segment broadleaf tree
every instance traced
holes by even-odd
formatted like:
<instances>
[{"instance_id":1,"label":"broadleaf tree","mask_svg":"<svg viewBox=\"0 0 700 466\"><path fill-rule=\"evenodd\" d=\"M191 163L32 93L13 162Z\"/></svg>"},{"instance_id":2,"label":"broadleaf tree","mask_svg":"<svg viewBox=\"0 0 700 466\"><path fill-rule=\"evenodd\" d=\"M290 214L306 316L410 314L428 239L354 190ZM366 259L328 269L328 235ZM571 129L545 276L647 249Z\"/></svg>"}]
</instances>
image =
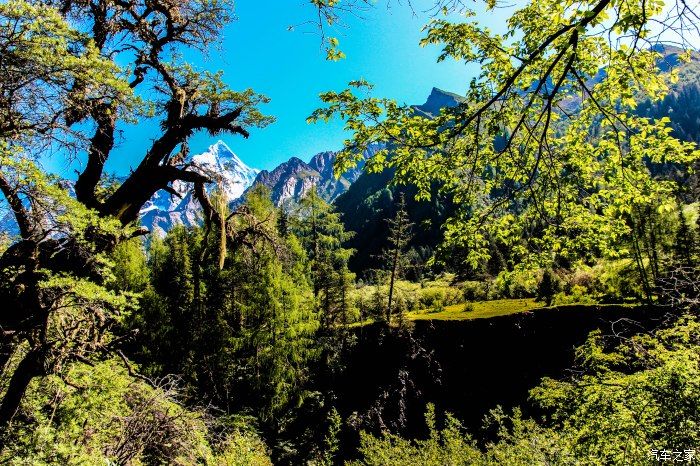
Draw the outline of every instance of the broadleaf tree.
<instances>
[{"instance_id":1,"label":"broadleaf tree","mask_svg":"<svg viewBox=\"0 0 700 466\"><path fill-rule=\"evenodd\" d=\"M680 43L690 48L697 39L697 15L683 2L669 6L662 3L631 0L565 2L550 0L511 7L506 33L497 34L480 24L475 12L462 7L464 18L458 21L438 16L427 25L421 46L437 45L442 51L438 59L480 64L482 70L470 83L463 103L430 119L417 114L412 107L372 96L372 86L364 80L355 81L344 91L321 94L326 106L315 111L308 120L321 122L339 115L352 135L335 164L340 173L357 163L368 144L384 143L386 148L366 162L370 170L396 169L395 181L413 184L419 188L418 198L429 197L431 185L437 180L461 208L445 225L446 241L467 251L465 262L474 269L489 259L489 241L496 240L512 253L511 262L524 267L546 267L587 257L633 257L643 279L652 284L656 280L653 228L651 212L663 216L675 209L676 180L652 175L648 164L674 164L690 169L700 154L694 145L673 138L668 118L650 119L637 116L634 111L639 100L662 100L677 77L675 72L660 73L663 43ZM496 2L486 2L486 13L499 7ZM674 28L656 28L656 24L680 24ZM653 293L652 285L646 287L647 296ZM680 59L691 59L689 51Z\"/></svg>"}]
</instances>

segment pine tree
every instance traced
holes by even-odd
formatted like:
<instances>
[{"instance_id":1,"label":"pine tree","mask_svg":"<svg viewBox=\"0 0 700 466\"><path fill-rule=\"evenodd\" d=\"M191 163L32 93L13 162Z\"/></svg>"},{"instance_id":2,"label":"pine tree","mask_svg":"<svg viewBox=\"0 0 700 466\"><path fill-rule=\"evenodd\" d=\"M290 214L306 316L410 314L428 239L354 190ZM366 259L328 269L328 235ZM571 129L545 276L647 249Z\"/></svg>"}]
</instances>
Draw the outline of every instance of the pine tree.
<instances>
[{"instance_id":1,"label":"pine tree","mask_svg":"<svg viewBox=\"0 0 700 466\"><path fill-rule=\"evenodd\" d=\"M395 216L387 221L389 234L388 238L389 247L385 249L382 256L384 260L385 266L389 273L389 283L388 300L385 317L387 324L391 325L391 319L393 311L395 287L396 281L400 279L406 266L406 257L405 252L408 245L412 238L412 223L410 222L406 208L405 198L403 193L401 193L399 199Z\"/></svg>"},{"instance_id":2,"label":"pine tree","mask_svg":"<svg viewBox=\"0 0 700 466\"><path fill-rule=\"evenodd\" d=\"M559 291L559 283L555 275L550 269L546 269L538 285L537 292L538 300L546 302L547 307L551 305L555 294Z\"/></svg>"},{"instance_id":3,"label":"pine tree","mask_svg":"<svg viewBox=\"0 0 700 466\"><path fill-rule=\"evenodd\" d=\"M348 268L348 262L353 251L342 247L344 243L352 237L352 233L346 232L339 214L317 194L314 188L301 200L295 216L295 231L308 255L314 294L324 329L330 331L334 326L348 321L349 303L348 294L354 279Z\"/></svg>"},{"instance_id":4,"label":"pine tree","mask_svg":"<svg viewBox=\"0 0 700 466\"><path fill-rule=\"evenodd\" d=\"M182 374L190 389L199 396L228 411L251 410L269 427L278 428L283 414L290 405L298 405L302 400L311 362L318 357L319 351L315 337L319 324L308 273L307 256L299 241L292 233L283 238L278 231L278 212L269 199L269 192L261 186L250 191L243 207L226 228L238 238L244 238L237 246L226 248L224 260L220 258L220 236L216 226L207 234L203 228L175 228L161 241L153 240L148 264L152 283L144 295L141 309L133 325L140 328L140 361L153 375ZM250 231L258 231L257 235L241 236Z\"/></svg>"},{"instance_id":5,"label":"pine tree","mask_svg":"<svg viewBox=\"0 0 700 466\"><path fill-rule=\"evenodd\" d=\"M148 373L164 375L171 373L183 374L185 363L192 347L193 326L197 323L193 318L195 290L193 277L192 254L195 232L180 226L170 231L163 240L153 239L149 248L148 269L150 282L142 294L139 311L132 316L129 325L137 331L137 342L136 355Z\"/></svg>"},{"instance_id":6,"label":"pine tree","mask_svg":"<svg viewBox=\"0 0 700 466\"><path fill-rule=\"evenodd\" d=\"M311 284L307 277L306 254L297 238L292 233L285 238L278 235L279 213L269 199L269 193L259 188L248 195L246 205L252 215L241 219L233 228L243 230L261 222L267 224L267 238L259 240L254 248L239 248L229 259L226 309L222 320L231 319L232 347L228 361L219 369L230 374L231 380L239 382L230 385L232 393L239 394L248 405L258 409L259 415L264 422L278 427L281 422L280 415L291 405L298 405L303 400L304 386L309 376L309 366L318 356L318 344L313 340L320 323L315 309Z\"/></svg>"},{"instance_id":7,"label":"pine tree","mask_svg":"<svg viewBox=\"0 0 700 466\"><path fill-rule=\"evenodd\" d=\"M691 266L693 263L693 256L695 249L695 242L694 233L687 221L683 211L683 205L679 203L678 214L678 227L673 248L673 252L674 262L682 266Z\"/></svg>"}]
</instances>

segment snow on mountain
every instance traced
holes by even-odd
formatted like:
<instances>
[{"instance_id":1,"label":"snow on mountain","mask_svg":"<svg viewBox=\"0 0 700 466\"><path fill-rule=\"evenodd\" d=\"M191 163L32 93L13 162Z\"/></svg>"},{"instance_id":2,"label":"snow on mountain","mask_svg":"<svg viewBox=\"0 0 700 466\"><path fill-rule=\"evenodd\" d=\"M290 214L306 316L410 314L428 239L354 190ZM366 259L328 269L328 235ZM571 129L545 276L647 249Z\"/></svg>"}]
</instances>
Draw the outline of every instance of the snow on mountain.
<instances>
[{"instance_id":1,"label":"snow on mountain","mask_svg":"<svg viewBox=\"0 0 700 466\"><path fill-rule=\"evenodd\" d=\"M228 203L238 199L253 182L260 171L247 166L223 141L220 140L208 148L206 152L192 156L187 161L193 164L192 169L207 175L217 182L208 185L206 189L210 192L219 186L225 195ZM197 201L193 198L190 184L175 181L172 188L182 196L180 198L164 191L159 191L140 211L141 223L155 234L162 236L175 225L193 226L199 223L201 218L201 209Z\"/></svg>"},{"instance_id":2,"label":"snow on mountain","mask_svg":"<svg viewBox=\"0 0 700 466\"><path fill-rule=\"evenodd\" d=\"M191 170L195 170L207 175L217 182L207 185L206 190L210 192L220 186L229 202L238 199L255 180L260 170L248 166L222 141L220 140L208 148L206 152L189 157L187 161L192 164ZM143 206L140 212L141 224L162 238L169 229L179 224L190 226L198 224L201 218L201 207L191 194L191 185L180 182L174 182L172 188L181 195L178 197L164 191L157 192L150 201ZM0 231L11 236L18 234L17 226L12 213L9 209L6 202L0 197ZM66 181L70 194L74 195L72 182Z\"/></svg>"},{"instance_id":3,"label":"snow on mountain","mask_svg":"<svg viewBox=\"0 0 700 466\"><path fill-rule=\"evenodd\" d=\"M198 167L199 170L213 178L219 180L228 200L231 201L239 198L248 187L252 184L260 170L248 167L223 141L219 140L205 152L201 154L195 155L191 158L191 162Z\"/></svg>"}]
</instances>

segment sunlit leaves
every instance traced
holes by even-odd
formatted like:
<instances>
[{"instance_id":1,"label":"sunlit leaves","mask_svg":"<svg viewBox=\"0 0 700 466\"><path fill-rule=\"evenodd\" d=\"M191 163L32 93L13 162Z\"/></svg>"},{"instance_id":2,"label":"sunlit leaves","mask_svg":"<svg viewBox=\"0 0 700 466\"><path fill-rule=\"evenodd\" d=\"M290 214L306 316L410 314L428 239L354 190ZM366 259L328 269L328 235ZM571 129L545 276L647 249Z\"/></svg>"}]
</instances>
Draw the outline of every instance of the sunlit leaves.
<instances>
[{"instance_id":1,"label":"sunlit leaves","mask_svg":"<svg viewBox=\"0 0 700 466\"><path fill-rule=\"evenodd\" d=\"M381 142L389 149L366 163L369 170L395 169L396 181L417 185L419 197L429 196L431 183L438 182L463 209L445 226L446 240L468 249L467 261L473 266L488 257L489 237L510 248L512 262L531 261L537 266L549 263L556 257L572 260L583 255L619 255L621 240L630 236L629 215L649 208L667 210L673 196L673 182L651 178L648 163L678 164L689 168L700 155L693 145L673 139L668 120L649 121L632 114L640 98L663 99L675 77L662 75L657 67L660 54L642 44L648 35L649 19L660 13L662 3L625 0L584 1L573 4L554 0L528 3L514 12L508 20L509 32L500 36L483 27L471 11L459 23L437 18L428 24L421 45L438 45L442 50L438 60L450 59L481 64L481 73L469 84L464 103L431 119L417 115L412 108L369 95L370 87L363 84L359 91L326 92L321 99L328 105L312 114L313 122L339 116L354 135L338 158L339 170L353 165L366 145ZM637 38L611 47L603 32Z\"/></svg>"},{"instance_id":2,"label":"sunlit leaves","mask_svg":"<svg viewBox=\"0 0 700 466\"><path fill-rule=\"evenodd\" d=\"M346 57L344 52L339 49L339 43L338 38L332 37L327 39L327 43L326 50L327 54L326 59L330 61L338 61L343 59Z\"/></svg>"},{"instance_id":3,"label":"sunlit leaves","mask_svg":"<svg viewBox=\"0 0 700 466\"><path fill-rule=\"evenodd\" d=\"M19 0L14 0L0 4L0 40L3 50L0 60L0 88L3 98L0 108L0 137L26 141L39 136L45 139L60 131L67 132L69 126L82 118L89 103L100 99L115 102L119 111L127 115L134 104L131 90L121 75L121 70L115 63L102 57L90 38L72 29L56 9Z\"/></svg>"}]
</instances>

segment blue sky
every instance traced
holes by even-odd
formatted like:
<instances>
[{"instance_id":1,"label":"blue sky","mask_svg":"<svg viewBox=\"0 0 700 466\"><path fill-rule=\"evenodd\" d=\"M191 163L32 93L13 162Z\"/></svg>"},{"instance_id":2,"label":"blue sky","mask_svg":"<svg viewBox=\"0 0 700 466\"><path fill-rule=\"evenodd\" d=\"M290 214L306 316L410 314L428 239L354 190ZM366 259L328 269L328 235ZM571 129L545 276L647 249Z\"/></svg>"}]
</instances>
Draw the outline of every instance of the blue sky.
<instances>
[{"instance_id":1,"label":"blue sky","mask_svg":"<svg viewBox=\"0 0 700 466\"><path fill-rule=\"evenodd\" d=\"M464 92L476 69L454 61L436 63L439 47L422 48L417 45L423 34L420 30L430 17L422 11L431 4L431 0L414 0L415 16L405 2L378 0L375 6L360 13L360 17L344 17L343 26L328 32L338 38L347 58L338 62L326 61L319 36L312 25L302 24L315 16L307 0L280 0L273 2L261 2L257 0L239 0L236 5L237 20L226 27L220 47L211 51L205 61L195 57L192 64L200 69L223 70L225 81L235 89L251 88L273 99L262 110L278 119L275 123L262 130L254 130L248 140L232 135L221 135L222 139L250 166L269 170L293 155L306 160L319 151L340 149L345 136L340 122L310 125L305 120L314 109L321 105L318 95L323 91L344 89L350 80L364 78L375 85L375 94L411 104L423 103L433 86L459 93ZM124 128L123 139L108 163L107 170L119 174L124 173L137 164L145 148L158 133L156 125L141 124ZM191 141L190 147L193 152L202 152L217 139L205 134L196 134ZM503 19L491 14L486 20L482 17L477 18L495 29L503 29ZM70 177L73 167L55 166L53 170Z\"/></svg>"}]
</instances>

